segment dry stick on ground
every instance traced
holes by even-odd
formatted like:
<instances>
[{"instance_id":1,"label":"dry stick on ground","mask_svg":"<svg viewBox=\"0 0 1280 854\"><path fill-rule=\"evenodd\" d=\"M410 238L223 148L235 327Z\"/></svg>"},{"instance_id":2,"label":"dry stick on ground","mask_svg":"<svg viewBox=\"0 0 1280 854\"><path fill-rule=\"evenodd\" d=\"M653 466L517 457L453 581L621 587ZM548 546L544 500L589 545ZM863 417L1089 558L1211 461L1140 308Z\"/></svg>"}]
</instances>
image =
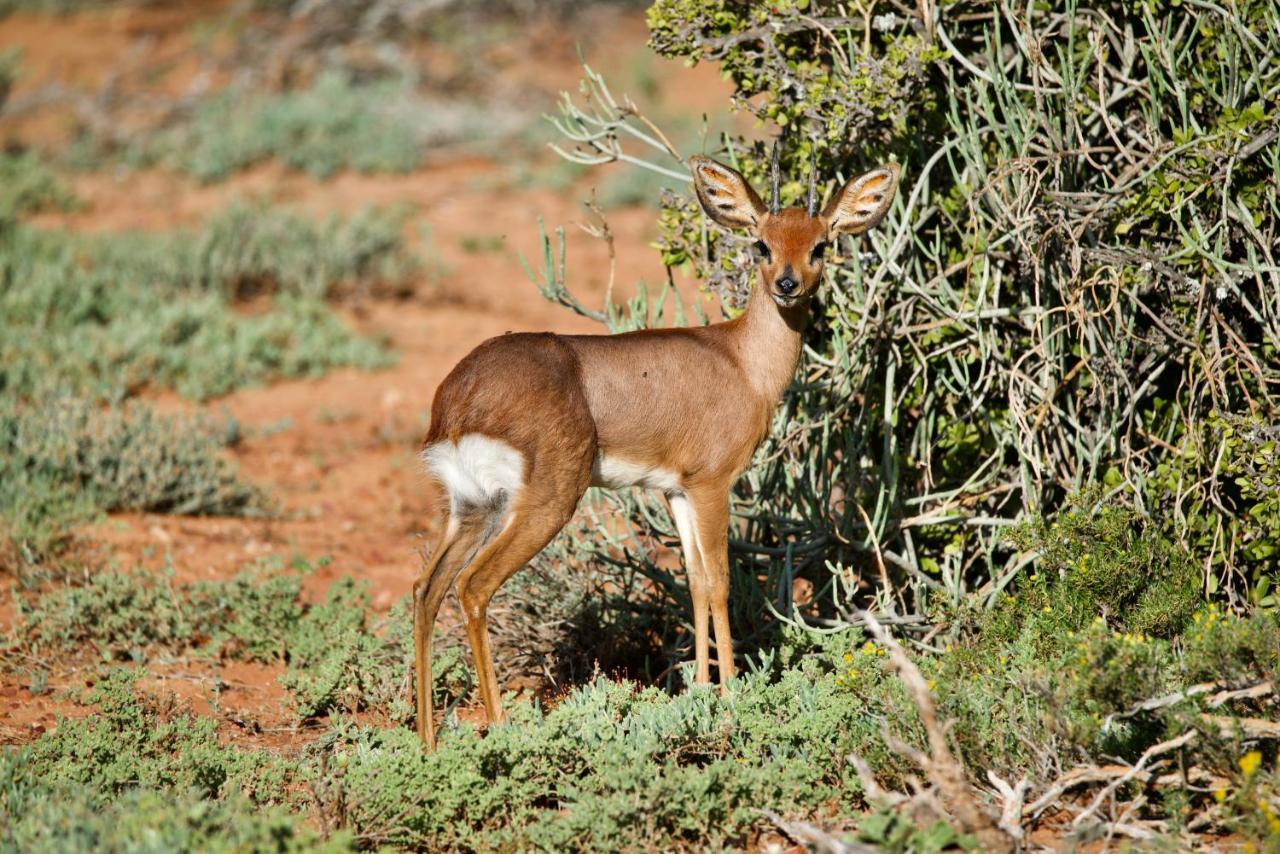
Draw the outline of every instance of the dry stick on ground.
<instances>
[{"instance_id":1,"label":"dry stick on ground","mask_svg":"<svg viewBox=\"0 0 1280 854\"><path fill-rule=\"evenodd\" d=\"M1098 811L1105 799L1125 783L1147 773L1145 767L1150 760L1165 753L1178 749L1196 738L1198 734L1195 730L1188 730L1176 738L1154 745L1146 750L1135 764L1124 773L1117 777L1101 790L1087 808L1076 816L1072 823L1073 827L1079 827L1086 819L1091 817Z\"/></svg>"},{"instance_id":2,"label":"dry stick on ground","mask_svg":"<svg viewBox=\"0 0 1280 854\"><path fill-rule=\"evenodd\" d=\"M809 822L787 820L771 810L764 809L759 811L790 839L817 854L875 854L879 848L855 842L845 842Z\"/></svg>"},{"instance_id":3,"label":"dry stick on ground","mask_svg":"<svg viewBox=\"0 0 1280 854\"><path fill-rule=\"evenodd\" d=\"M932 695L922 674L896 641L869 611L861 614L870 632L888 651L890 660L919 713L929 741L929 756L912 751L931 781L937 786L943 803L960 824L963 831L974 836L982 850L989 852L1011 852L1015 850L1015 841L1009 833L1002 829L978 801L974 791L967 782L963 768L951 753L944 730L938 719Z\"/></svg>"}]
</instances>

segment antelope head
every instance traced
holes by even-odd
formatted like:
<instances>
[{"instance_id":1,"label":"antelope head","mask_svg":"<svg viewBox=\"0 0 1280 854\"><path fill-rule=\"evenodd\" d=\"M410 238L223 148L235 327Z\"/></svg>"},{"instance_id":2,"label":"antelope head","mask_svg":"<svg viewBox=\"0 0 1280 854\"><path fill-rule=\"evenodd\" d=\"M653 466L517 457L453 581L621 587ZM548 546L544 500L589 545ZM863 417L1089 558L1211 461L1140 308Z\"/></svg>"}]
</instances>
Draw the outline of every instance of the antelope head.
<instances>
[{"instance_id":1,"label":"antelope head","mask_svg":"<svg viewBox=\"0 0 1280 854\"><path fill-rule=\"evenodd\" d=\"M771 203L767 206L739 172L707 157L695 156L690 159L696 193L705 213L726 228L749 230L756 239L754 246L763 285L779 307L788 308L810 297L821 281L825 257L832 238L842 234L860 234L879 223L893 200L899 177L898 164L885 165L847 182L819 213L815 169L811 167L807 207L780 209L779 196L778 147L775 143L772 160Z\"/></svg>"}]
</instances>

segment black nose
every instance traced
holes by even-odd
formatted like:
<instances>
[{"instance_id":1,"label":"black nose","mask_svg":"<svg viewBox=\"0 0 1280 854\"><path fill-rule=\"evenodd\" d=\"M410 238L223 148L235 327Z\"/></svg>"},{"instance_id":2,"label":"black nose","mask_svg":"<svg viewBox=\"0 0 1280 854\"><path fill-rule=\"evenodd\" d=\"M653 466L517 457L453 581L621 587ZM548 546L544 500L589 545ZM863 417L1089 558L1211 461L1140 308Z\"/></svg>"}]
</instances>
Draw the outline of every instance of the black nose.
<instances>
[{"instance_id":1,"label":"black nose","mask_svg":"<svg viewBox=\"0 0 1280 854\"><path fill-rule=\"evenodd\" d=\"M791 295L799 286L799 282L791 277L785 276L780 278L776 281L775 286L778 292L783 295Z\"/></svg>"}]
</instances>

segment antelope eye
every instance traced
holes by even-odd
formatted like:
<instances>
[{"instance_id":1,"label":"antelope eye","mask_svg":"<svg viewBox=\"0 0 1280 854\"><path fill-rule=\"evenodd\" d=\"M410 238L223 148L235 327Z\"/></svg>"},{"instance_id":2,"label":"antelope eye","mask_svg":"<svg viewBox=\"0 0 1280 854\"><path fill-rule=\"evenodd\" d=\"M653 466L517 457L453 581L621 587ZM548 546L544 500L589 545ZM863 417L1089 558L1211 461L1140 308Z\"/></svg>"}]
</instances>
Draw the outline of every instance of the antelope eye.
<instances>
[{"instance_id":1,"label":"antelope eye","mask_svg":"<svg viewBox=\"0 0 1280 854\"><path fill-rule=\"evenodd\" d=\"M757 254L765 260L769 260L771 257L771 253L766 243L761 240L757 240L754 244L754 249Z\"/></svg>"},{"instance_id":2,"label":"antelope eye","mask_svg":"<svg viewBox=\"0 0 1280 854\"><path fill-rule=\"evenodd\" d=\"M811 261L815 262L824 256L829 246L829 242L824 240L815 245L811 253Z\"/></svg>"}]
</instances>

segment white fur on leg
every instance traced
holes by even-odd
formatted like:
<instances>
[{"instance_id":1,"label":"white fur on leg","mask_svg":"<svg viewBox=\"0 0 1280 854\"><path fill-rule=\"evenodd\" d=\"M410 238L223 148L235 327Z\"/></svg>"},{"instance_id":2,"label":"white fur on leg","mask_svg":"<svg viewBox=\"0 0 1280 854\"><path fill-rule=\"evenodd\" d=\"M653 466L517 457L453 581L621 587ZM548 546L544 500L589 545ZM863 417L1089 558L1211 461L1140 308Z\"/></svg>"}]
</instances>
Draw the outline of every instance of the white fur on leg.
<instances>
[{"instance_id":1,"label":"white fur on leg","mask_svg":"<svg viewBox=\"0 0 1280 854\"><path fill-rule=\"evenodd\" d=\"M443 441L428 445L421 453L421 458L430 473L439 480L449 494L451 515L455 515L470 508L495 507L511 502L524 484L525 461L521 453L505 442L478 434L465 434L457 442Z\"/></svg>"}]
</instances>

